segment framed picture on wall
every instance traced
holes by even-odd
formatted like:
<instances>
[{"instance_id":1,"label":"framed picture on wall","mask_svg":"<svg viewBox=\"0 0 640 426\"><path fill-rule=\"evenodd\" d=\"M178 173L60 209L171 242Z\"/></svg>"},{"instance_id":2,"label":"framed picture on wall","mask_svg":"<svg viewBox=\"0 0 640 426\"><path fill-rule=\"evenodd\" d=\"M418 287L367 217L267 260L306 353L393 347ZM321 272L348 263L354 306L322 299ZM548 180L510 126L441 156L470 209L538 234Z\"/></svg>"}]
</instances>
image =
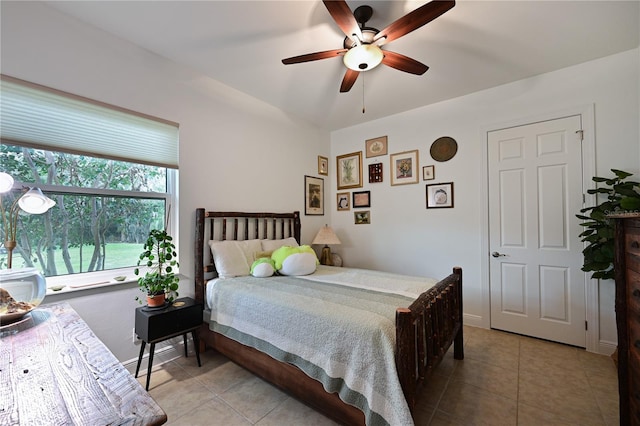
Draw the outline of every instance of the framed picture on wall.
<instances>
[{"instance_id":1,"label":"framed picture on wall","mask_svg":"<svg viewBox=\"0 0 640 426\"><path fill-rule=\"evenodd\" d=\"M341 193L337 193L337 201L336 199L337 205L337 210L340 211L345 211L350 210L350 193L348 192L343 192Z\"/></svg>"},{"instance_id":2,"label":"framed picture on wall","mask_svg":"<svg viewBox=\"0 0 640 426\"><path fill-rule=\"evenodd\" d=\"M447 183L429 184L426 185L426 208L454 208L454 185L452 181Z\"/></svg>"},{"instance_id":3,"label":"framed picture on wall","mask_svg":"<svg viewBox=\"0 0 640 426\"><path fill-rule=\"evenodd\" d=\"M318 174L323 175L328 175L328 158L323 156L318 156Z\"/></svg>"},{"instance_id":4,"label":"framed picture on wall","mask_svg":"<svg viewBox=\"0 0 640 426\"><path fill-rule=\"evenodd\" d=\"M370 224L371 222L370 215L370 211L368 210L366 211L360 211L354 212L354 223L357 224Z\"/></svg>"},{"instance_id":5,"label":"framed picture on wall","mask_svg":"<svg viewBox=\"0 0 640 426\"><path fill-rule=\"evenodd\" d=\"M391 167L391 185L413 184L418 183L419 179L418 173L419 167L418 150L411 150L390 155Z\"/></svg>"},{"instance_id":6,"label":"framed picture on wall","mask_svg":"<svg viewBox=\"0 0 640 426\"><path fill-rule=\"evenodd\" d=\"M371 204L370 191L360 191L358 192L353 192L353 208L371 207Z\"/></svg>"},{"instance_id":7,"label":"framed picture on wall","mask_svg":"<svg viewBox=\"0 0 640 426\"><path fill-rule=\"evenodd\" d=\"M365 148L367 158L379 156L387 154L387 149L388 143L387 136L383 136L377 138L366 140L365 144L366 150Z\"/></svg>"},{"instance_id":8,"label":"framed picture on wall","mask_svg":"<svg viewBox=\"0 0 640 426\"><path fill-rule=\"evenodd\" d=\"M305 201L305 215L324 215L324 179L310 176L305 176L305 195L304 193Z\"/></svg>"},{"instance_id":9,"label":"framed picture on wall","mask_svg":"<svg viewBox=\"0 0 640 426\"><path fill-rule=\"evenodd\" d=\"M432 165L428 166L424 166L423 169L423 180L431 180L435 179L435 175L434 166Z\"/></svg>"},{"instance_id":10,"label":"framed picture on wall","mask_svg":"<svg viewBox=\"0 0 640 426\"><path fill-rule=\"evenodd\" d=\"M362 174L362 151L342 155L337 157L337 190L353 188L358 188L363 186Z\"/></svg>"}]
</instances>

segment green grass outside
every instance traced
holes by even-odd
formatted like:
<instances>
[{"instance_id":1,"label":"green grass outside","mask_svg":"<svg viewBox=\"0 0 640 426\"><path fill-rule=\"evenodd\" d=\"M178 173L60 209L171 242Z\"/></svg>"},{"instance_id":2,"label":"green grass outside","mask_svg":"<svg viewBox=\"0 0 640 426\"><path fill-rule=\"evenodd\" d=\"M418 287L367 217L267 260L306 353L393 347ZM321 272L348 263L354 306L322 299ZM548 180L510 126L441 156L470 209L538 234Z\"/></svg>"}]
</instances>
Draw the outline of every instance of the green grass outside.
<instances>
[{"instance_id":1,"label":"green grass outside","mask_svg":"<svg viewBox=\"0 0 640 426\"><path fill-rule=\"evenodd\" d=\"M117 243L110 243L106 245L106 252L105 269L114 269L135 266L143 249L143 244ZM86 272L93 252L93 246L85 245L83 251L83 270L80 270L80 247L73 247L69 249L69 253L74 269L74 273ZM57 271L59 275L64 275L68 274L66 267L62 258L62 252L59 248L55 253L55 260ZM13 267L17 268L25 266L22 256L16 251L13 257ZM0 265L6 265L6 253L0 254ZM38 262L34 265L39 269L41 269Z\"/></svg>"}]
</instances>

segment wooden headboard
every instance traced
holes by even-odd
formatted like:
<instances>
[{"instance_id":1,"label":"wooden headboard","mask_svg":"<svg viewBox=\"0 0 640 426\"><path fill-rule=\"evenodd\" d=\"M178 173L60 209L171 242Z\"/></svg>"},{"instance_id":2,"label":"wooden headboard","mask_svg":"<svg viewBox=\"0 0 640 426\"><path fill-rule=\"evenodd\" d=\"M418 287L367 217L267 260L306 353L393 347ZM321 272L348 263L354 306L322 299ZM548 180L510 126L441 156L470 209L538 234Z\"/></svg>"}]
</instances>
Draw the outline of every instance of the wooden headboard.
<instances>
[{"instance_id":1,"label":"wooden headboard","mask_svg":"<svg viewBox=\"0 0 640 426\"><path fill-rule=\"evenodd\" d=\"M194 273L195 279L195 297L197 302L204 303L205 289L205 273L211 273L215 275L215 269L213 261L213 256L206 243L210 240L238 240L261 239L281 239L293 237L300 243L301 237L301 224L299 211L288 213L277 213L219 212L207 211L203 208L197 208L196 217L194 257L195 267Z\"/></svg>"}]
</instances>

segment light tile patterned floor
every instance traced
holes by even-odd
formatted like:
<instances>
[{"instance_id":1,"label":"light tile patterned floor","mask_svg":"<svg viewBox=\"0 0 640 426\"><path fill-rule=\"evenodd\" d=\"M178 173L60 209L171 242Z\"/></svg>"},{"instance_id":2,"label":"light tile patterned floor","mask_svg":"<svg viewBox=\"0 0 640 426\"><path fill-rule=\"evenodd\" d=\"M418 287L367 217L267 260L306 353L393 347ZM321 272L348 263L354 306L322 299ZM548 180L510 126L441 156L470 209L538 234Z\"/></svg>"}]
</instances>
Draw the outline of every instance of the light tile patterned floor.
<instances>
[{"instance_id":1,"label":"light tile patterned floor","mask_svg":"<svg viewBox=\"0 0 640 426\"><path fill-rule=\"evenodd\" d=\"M418 409L415 414L417 425L618 425L617 373L614 364L609 357L588 353L581 349L497 331L465 327L465 361L454 361L451 351L432 377L430 383L421 396ZM335 423L210 350L202 354L202 367L198 369L193 351L185 359L182 346L178 345L175 350L169 350L156 357L151 378L150 393L167 413L170 425L239 425L331 425ZM147 376L143 373L137 379L144 385ZM128 365L129 371L135 371L135 366Z\"/></svg>"}]
</instances>

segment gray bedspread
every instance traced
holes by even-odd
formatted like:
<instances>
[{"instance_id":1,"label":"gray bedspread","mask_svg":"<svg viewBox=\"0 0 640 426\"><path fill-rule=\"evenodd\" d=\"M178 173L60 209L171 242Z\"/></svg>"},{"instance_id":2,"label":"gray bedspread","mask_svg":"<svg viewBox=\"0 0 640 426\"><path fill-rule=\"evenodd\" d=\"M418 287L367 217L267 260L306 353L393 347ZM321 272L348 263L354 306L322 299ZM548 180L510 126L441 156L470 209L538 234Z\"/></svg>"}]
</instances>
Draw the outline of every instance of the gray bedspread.
<instances>
[{"instance_id":1,"label":"gray bedspread","mask_svg":"<svg viewBox=\"0 0 640 426\"><path fill-rule=\"evenodd\" d=\"M367 425L411 425L413 422L398 379L395 364L395 311L397 307L407 307L416 296L435 284L435 280L399 276L377 272L339 268L320 267L316 274L306 277L290 277L276 276L269 278L242 277L217 280L210 294L211 317L210 328L245 345L253 347L281 361L295 365L311 377L321 382L327 392L337 392L342 400L363 410Z\"/></svg>"}]
</instances>

